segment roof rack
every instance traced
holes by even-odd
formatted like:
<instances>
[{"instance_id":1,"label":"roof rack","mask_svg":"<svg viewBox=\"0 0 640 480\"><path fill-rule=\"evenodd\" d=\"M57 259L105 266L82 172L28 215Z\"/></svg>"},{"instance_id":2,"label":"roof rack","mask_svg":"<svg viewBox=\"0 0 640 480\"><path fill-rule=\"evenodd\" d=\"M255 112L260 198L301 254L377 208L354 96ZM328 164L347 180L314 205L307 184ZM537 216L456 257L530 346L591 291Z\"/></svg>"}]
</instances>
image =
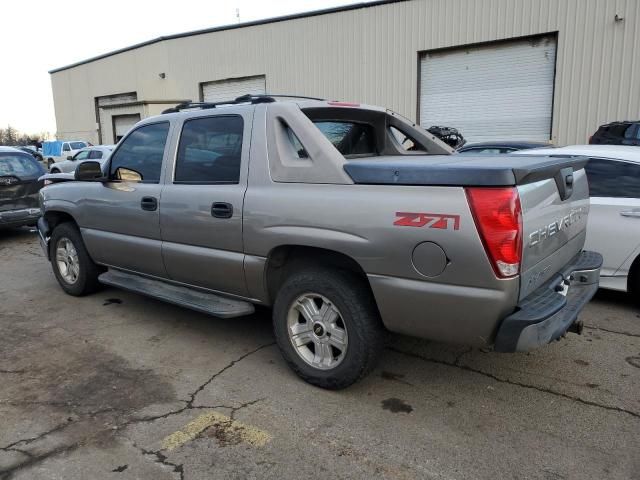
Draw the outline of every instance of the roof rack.
<instances>
[{"instance_id":1,"label":"roof rack","mask_svg":"<svg viewBox=\"0 0 640 480\"><path fill-rule=\"evenodd\" d=\"M238 97L232 100L217 102L184 102L170 108L164 110L161 114L176 113L183 110L196 109L210 109L228 105L243 104L251 104L272 103L276 101L276 98L295 98L313 100L324 101L324 99L320 98L297 95L275 94L247 94Z\"/></svg>"}]
</instances>

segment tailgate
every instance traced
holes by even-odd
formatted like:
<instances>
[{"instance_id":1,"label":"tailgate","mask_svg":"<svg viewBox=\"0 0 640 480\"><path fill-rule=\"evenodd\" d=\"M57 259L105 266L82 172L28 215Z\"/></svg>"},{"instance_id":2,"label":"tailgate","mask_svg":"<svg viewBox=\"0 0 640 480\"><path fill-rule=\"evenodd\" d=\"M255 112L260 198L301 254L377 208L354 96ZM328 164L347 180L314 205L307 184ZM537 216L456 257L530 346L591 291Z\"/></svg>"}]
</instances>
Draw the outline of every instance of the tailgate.
<instances>
[{"instance_id":1,"label":"tailgate","mask_svg":"<svg viewBox=\"0 0 640 480\"><path fill-rule=\"evenodd\" d=\"M576 159L577 163L572 166L566 166L554 172L550 171L550 177L537 179L530 183L517 186L521 202L523 222L523 238L520 299L524 298L559 271L581 251L585 242L587 219L589 208L589 195L587 177L583 167L585 159Z\"/></svg>"}]
</instances>

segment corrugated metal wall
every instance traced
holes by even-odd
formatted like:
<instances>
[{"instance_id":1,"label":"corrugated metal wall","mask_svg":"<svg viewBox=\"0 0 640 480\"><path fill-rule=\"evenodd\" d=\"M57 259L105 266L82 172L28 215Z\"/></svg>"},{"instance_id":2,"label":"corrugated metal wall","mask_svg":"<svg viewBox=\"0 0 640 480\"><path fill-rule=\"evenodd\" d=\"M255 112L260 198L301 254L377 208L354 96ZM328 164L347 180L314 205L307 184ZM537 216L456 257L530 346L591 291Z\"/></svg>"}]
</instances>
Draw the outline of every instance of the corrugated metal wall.
<instances>
[{"instance_id":1,"label":"corrugated metal wall","mask_svg":"<svg viewBox=\"0 0 640 480\"><path fill-rule=\"evenodd\" d=\"M168 40L51 74L59 135L67 137L73 133L95 129L94 97L136 90L139 100L154 100L166 98L199 98L199 86L202 82L265 74L268 92L287 92L385 105L411 118L416 118L418 93L418 60L420 51L480 43L558 31L558 42L552 140L557 144L584 143L598 125L607 121L640 117L640 0L412 0L371 7ZM614 21L616 13L625 19L619 22ZM165 80L158 77L161 72L167 73Z\"/></svg>"}]
</instances>

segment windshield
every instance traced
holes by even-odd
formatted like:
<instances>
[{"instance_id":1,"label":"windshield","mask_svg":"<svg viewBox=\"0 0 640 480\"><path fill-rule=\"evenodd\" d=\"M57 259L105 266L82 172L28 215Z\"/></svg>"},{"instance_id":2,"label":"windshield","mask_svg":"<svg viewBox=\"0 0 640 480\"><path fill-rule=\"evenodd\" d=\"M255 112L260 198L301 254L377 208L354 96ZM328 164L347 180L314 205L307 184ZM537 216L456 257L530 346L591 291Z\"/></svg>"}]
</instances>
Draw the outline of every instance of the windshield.
<instances>
[{"instance_id":1,"label":"windshield","mask_svg":"<svg viewBox=\"0 0 640 480\"><path fill-rule=\"evenodd\" d=\"M75 150L83 148L87 146L88 145L84 142L70 142L71 149Z\"/></svg>"}]
</instances>

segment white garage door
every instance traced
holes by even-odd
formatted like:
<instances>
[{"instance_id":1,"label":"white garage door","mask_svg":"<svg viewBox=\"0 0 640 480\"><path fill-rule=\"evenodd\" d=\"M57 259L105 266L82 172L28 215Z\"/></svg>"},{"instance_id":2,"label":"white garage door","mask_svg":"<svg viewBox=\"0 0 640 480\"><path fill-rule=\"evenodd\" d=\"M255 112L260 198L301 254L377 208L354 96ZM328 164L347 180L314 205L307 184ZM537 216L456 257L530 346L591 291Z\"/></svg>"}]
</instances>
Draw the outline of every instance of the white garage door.
<instances>
[{"instance_id":1,"label":"white garage door","mask_svg":"<svg viewBox=\"0 0 640 480\"><path fill-rule=\"evenodd\" d=\"M116 143L141 119L139 114L134 114L130 115L123 115L113 116L114 134L114 140Z\"/></svg>"},{"instance_id":2,"label":"white garage door","mask_svg":"<svg viewBox=\"0 0 640 480\"><path fill-rule=\"evenodd\" d=\"M556 41L554 36L546 36L479 47L463 48L441 52L427 53L421 58L420 95L420 124L426 128L432 125L443 125L457 128L468 141L505 140L513 139L539 141L550 140L556 49Z\"/></svg>"},{"instance_id":3,"label":"white garage door","mask_svg":"<svg viewBox=\"0 0 640 480\"><path fill-rule=\"evenodd\" d=\"M266 93L266 80L265 76L248 77L202 83L202 97L204 102L217 102L231 100L246 94L262 94Z\"/></svg>"}]
</instances>

